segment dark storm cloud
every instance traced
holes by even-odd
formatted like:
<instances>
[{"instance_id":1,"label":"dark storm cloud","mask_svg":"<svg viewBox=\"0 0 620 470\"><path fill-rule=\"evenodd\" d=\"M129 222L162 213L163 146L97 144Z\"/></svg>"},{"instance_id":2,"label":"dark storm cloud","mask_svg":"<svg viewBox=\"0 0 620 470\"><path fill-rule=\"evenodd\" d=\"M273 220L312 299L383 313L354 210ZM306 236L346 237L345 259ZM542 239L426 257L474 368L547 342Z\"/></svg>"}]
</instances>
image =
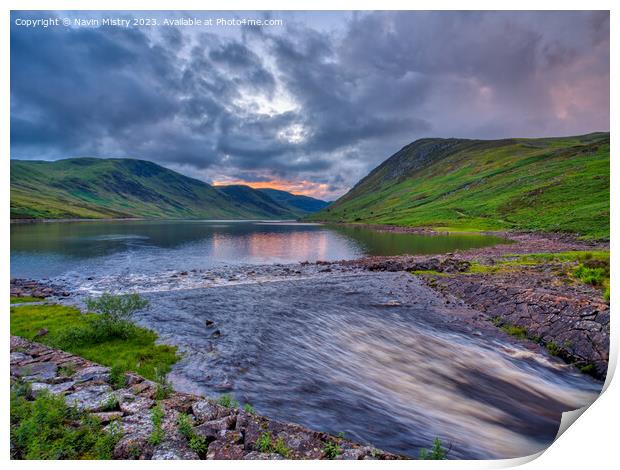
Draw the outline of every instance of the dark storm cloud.
<instances>
[{"instance_id":1,"label":"dark storm cloud","mask_svg":"<svg viewBox=\"0 0 620 470\"><path fill-rule=\"evenodd\" d=\"M11 156L15 158L60 158L79 155L136 157L153 160L201 178L305 180L325 184L333 195L341 193L392 153L418 137L449 136L480 138L574 134L609 129L609 15L605 12L380 12L355 14L334 31L281 14L273 15L285 19L286 27L266 29L242 27L234 35L167 27L154 30L129 28L11 28ZM13 17L33 15L13 12Z\"/></svg>"}]
</instances>

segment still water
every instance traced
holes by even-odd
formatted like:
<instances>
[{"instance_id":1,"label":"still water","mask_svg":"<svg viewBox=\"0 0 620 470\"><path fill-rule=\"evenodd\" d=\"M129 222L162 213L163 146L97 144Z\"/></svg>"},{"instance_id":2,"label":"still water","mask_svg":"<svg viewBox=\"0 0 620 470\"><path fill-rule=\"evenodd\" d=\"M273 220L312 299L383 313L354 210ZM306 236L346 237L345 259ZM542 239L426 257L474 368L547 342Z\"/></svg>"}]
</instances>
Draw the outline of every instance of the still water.
<instances>
[{"instance_id":1,"label":"still water","mask_svg":"<svg viewBox=\"0 0 620 470\"><path fill-rule=\"evenodd\" d=\"M84 222L15 224L11 225L11 276L16 277L43 278L78 272L86 276L118 275L128 271L147 274L170 270L183 270L200 269L227 264L293 263L303 261L352 259L367 255L428 254L493 245L504 241L497 237L474 235L431 236L399 233L382 233L366 229L283 222L221 221L102 221L98 222Z\"/></svg>"}]
</instances>

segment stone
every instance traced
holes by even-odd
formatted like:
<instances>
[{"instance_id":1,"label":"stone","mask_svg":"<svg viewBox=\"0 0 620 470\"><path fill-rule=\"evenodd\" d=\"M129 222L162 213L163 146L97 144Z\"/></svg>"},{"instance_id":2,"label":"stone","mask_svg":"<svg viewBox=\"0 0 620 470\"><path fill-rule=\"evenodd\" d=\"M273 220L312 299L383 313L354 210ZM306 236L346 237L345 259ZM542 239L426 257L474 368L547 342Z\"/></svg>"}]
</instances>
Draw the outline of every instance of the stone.
<instances>
[{"instance_id":1,"label":"stone","mask_svg":"<svg viewBox=\"0 0 620 470\"><path fill-rule=\"evenodd\" d=\"M216 323L212 320L207 319L205 322L206 328L211 328L215 327Z\"/></svg>"},{"instance_id":2,"label":"stone","mask_svg":"<svg viewBox=\"0 0 620 470\"><path fill-rule=\"evenodd\" d=\"M213 402L211 400L205 399L196 402L192 404L192 412L198 423L203 423L208 421L212 421L229 415L234 411L232 409L224 407Z\"/></svg>"},{"instance_id":3,"label":"stone","mask_svg":"<svg viewBox=\"0 0 620 470\"><path fill-rule=\"evenodd\" d=\"M236 415L231 415L222 418L206 422L195 427L194 430L197 434L204 436L207 440L212 439L216 439L220 431L234 430L236 423Z\"/></svg>"},{"instance_id":4,"label":"stone","mask_svg":"<svg viewBox=\"0 0 620 470\"><path fill-rule=\"evenodd\" d=\"M231 445L223 441L214 441L209 445L206 457L208 461L209 460L241 460L244 456L244 449L243 445Z\"/></svg>"},{"instance_id":5,"label":"stone","mask_svg":"<svg viewBox=\"0 0 620 470\"><path fill-rule=\"evenodd\" d=\"M110 369L106 367L100 366L90 366L76 372L73 377L76 382L85 382L89 381L102 382L108 382L110 378Z\"/></svg>"},{"instance_id":6,"label":"stone","mask_svg":"<svg viewBox=\"0 0 620 470\"><path fill-rule=\"evenodd\" d=\"M181 440L165 440L153 450L151 458L154 460L199 460L198 454L189 448L187 446L185 442Z\"/></svg>"},{"instance_id":7,"label":"stone","mask_svg":"<svg viewBox=\"0 0 620 470\"><path fill-rule=\"evenodd\" d=\"M47 335L49 332L50 331L46 328L42 328L44 329L40 329L35 335L35 337L41 337Z\"/></svg>"},{"instance_id":8,"label":"stone","mask_svg":"<svg viewBox=\"0 0 620 470\"><path fill-rule=\"evenodd\" d=\"M243 456L243 460L284 460L284 457L279 454L275 453L264 453L256 451L253 451L248 453Z\"/></svg>"},{"instance_id":9,"label":"stone","mask_svg":"<svg viewBox=\"0 0 620 470\"><path fill-rule=\"evenodd\" d=\"M18 364L25 361L33 359L32 358L32 356L25 354L21 352L11 352L10 357L10 363L11 365Z\"/></svg>"},{"instance_id":10,"label":"stone","mask_svg":"<svg viewBox=\"0 0 620 470\"><path fill-rule=\"evenodd\" d=\"M40 383L31 383L31 388L32 392L35 397L40 394L44 390L46 390L53 394L61 394L71 389L75 382L71 381L67 381L56 384Z\"/></svg>"},{"instance_id":11,"label":"stone","mask_svg":"<svg viewBox=\"0 0 620 470\"><path fill-rule=\"evenodd\" d=\"M197 401L197 397L196 396L184 393L176 393L171 396L161 401L162 404L165 408L175 410L181 413L190 413L192 408L193 403Z\"/></svg>"},{"instance_id":12,"label":"stone","mask_svg":"<svg viewBox=\"0 0 620 470\"><path fill-rule=\"evenodd\" d=\"M79 410L96 411L100 411L110 397L112 390L109 385L91 385L93 386L83 388L76 392L66 395L65 399L68 405L75 405Z\"/></svg>"},{"instance_id":13,"label":"stone","mask_svg":"<svg viewBox=\"0 0 620 470\"><path fill-rule=\"evenodd\" d=\"M155 401L149 398L133 395L129 393L120 394L119 398L119 402L120 409L123 413L128 414L136 414L149 409L155 405Z\"/></svg>"},{"instance_id":14,"label":"stone","mask_svg":"<svg viewBox=\"0 0 620 470\"><path fill-rule=\"evenodd\" d=\"M39 380L46 381L54 379L57 373L58 368L56 364L47 362L41 363L34 363L26 365L19 369L17 375L23 377L25 380L30 381Z\"/></svg>"}]
</instances>

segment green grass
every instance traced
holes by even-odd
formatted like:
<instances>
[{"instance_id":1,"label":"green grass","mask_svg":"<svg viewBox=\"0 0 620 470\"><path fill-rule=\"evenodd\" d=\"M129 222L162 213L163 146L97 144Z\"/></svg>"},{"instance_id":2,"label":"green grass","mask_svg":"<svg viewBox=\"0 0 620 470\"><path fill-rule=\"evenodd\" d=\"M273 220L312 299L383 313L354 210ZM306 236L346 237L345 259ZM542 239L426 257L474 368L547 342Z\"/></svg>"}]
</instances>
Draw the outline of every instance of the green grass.
<instances>
[{"instance_id":1,"label":"green grass","mask_svg":"<svg viewBox=\"0 0 620 470\"><path fill-rule=\"evenodd\" d=\"M154 380L163 372L167 372L178 359L176 348L171 346L156 344L157 336L155 332L142 328L134 327L129 338L113 338L93 343L79 343L67 346L65 336L69 327L86 329L90 327L90 322L96 318L96 314L85 314L73 307L58 305L26 305L17 307L11 307L10 314L10 326L11 334L33 340L38 331L44 328L50 330L47 335L35 339L52 347L63 348L72 353L101 364L116 367L126 371L133 371L147 378Z\"/></svg>"},{"instance_id":2,"label":"green grass","mask_svg":"<svg viewBox=\"0 0 620 470\"><path fill-rule=\"evenodd\" d=\"M467 231L504 230L508 229L571 232L590 239L609 239L610 184L609 133L598 133L583 136L543 139L508 139L496 141L480 141L457 139L422 139L404 148L374 170L346 195L321 212L311 215L307 219L341 222L356 222L410 226L427 226L442 230Z\"/></svg>"},{"instance_id":3,"label":"green grass","mask_svg":"<svg viewBox=\"0 0 620 470\"><path fill-rule=\"evenodd\" d=\"M228 394L223 394L218 398L217 403L218 404L227 408L237 408L240 406L239 405L238 401L233 398L232 395Z\"/></svg>"},{"instance_id":4,"label":"green grass","mask_svg":"<svg viewBox=\"0 0 620 470\"><path fill-rule=\"evenodd\" d=\"M336 443L334 442L329 441L324 444L323 452L324 456L328 459L334 459L341 454L341 450L340 446Z\"/></svg>"},{"instance_id":5,"label":"green grass","mask_svg":"<svg viewBox=\"0 0 620 470\"><path fill-rule=\"evenodd\" d=\"M447 458L448 450L444 449L441 441L439 438L435 438L432 449L421 449L419 455L419 460L444 460Z\"/></svg>"},{"instance_id":6,"label":"green grass","mask_svg":"<svg viewBox=\"0 0 620 470\"><path fill-rule=\"evenodd\" d=\"M121 436L119 431L106 432L98 420L67 405L62 396L53 395L45 391L32 400L26 387L18 385L11 388L10 421L11 459L54 459L111 459L114 446Z\"/></svg>"},{"instance_id":7,"label":"green grass","mask_svg":"<svg viewBox=\"0 0 620 470\"><path fill-rule=\"evenodd\" d=\"M126 218L130 217L175 219L184 218L196 219L213 218L217 219L246 218L297 218L324 207L326 203L311 198L280 192L257 190L244 186L237 186L226 189L214 187L202 181L187 177L149 161L126 159L71 158L57 161L29 161L11 160L11 219L112 218Z\"/></svg>"},{"instance_id":8,"label":"green grass","mask_svg":"<svg viewBox=\"0 0 620 470\"><path fill-rule=\"evenodd\" d=\"M261 434L257 440L256 446L260 452L271 453L275 453L279 454L285 458L287 458L290 456L291 450L287 447L283 438L279 437L274 441L272 437L271 432L268 431Z\"/></svg>"},{"instance_id":9,"label":"green grass","mask_svg":"<svg viewBox=\"0 0 620 470\"><path fill-rule=\"evenodd\" d=\"M610 251L569 251L571 252L547 253L538 253L522 255L513 255L509 254L498 260L492 265L482 264L478 262L472 262L470 268L467 273L471 274L500 272L548 263L557 263L569 278L598 288L603 291L603 298L608 301L610 296Z\"/></svg>"},{"instance_id":10,"label":"green grass","mask_svg":"<svg viewBox=\"0 0 620 470\"><path fill-rule=\"evenodd\" d=\"M30 296L20 297L11 296L10 299L10 303L12 304L19 303L40 302L44 300L43 298L39 298Z\"/></svg>"}]
</instances>

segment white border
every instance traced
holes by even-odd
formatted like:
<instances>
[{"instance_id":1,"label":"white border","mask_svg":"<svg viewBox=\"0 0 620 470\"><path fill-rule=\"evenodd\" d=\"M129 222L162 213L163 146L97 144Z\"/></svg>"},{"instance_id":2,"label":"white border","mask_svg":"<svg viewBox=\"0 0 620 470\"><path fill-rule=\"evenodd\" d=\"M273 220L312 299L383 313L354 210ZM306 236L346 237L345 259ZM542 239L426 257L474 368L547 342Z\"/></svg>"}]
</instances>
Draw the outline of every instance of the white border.
<instances>
[{"instance_id":1,"label":"white border","mask_svg":"<svg viewBox=\"0 0 620 470\"><path fill-rule=\"evenodd\" d=\"M618 2L594 0L586 1L551 1L541 0L503 1L476 0L465 2L452 1L354 0L299 0L293 5L290 0L228 0L218 3L193 0L177 0L173 2L161 0L93 0L88 2L77 0L45 1L41 0L3 1L4 16L1 24L0 47L3 60L1 98L3 111L0 132L4 157L0 165L3 185L4 201L0 214L5 228L0 235L3 247L0 283L8 290L10 276L9 233L9 159L10 69L9 26L9 10L274 10L371 10L375 9L392 10L418 9L439 10L487 9L492 10L611 10L611 84L617 77L618 61L612 53L617 50L617 13L613 8ZM618 425L615 420L619 417L620 389L616 380L610 383L608 379L605 393L552 446L536 459L528 458L505 461L395 462L340 462L328 461L286 462L254 461L220 462L114 462L115 466L154 466L203 468L207 465L211 468L284 468L297 467L312 468L337 465L373 468L390 466L424 468L448 467L457 468L499 468L516 466L530 461L528 468L536 469L611 468L618 463L616 452ZM8 379L2 392L2 418L0 444L4 458L8 461L9 451ZM615 187L616 175L620 169L618 162L612 157L611 164L612 186L611 198L612 228L611 244L615 247L616 221L615 215L619 197ZM2 330L5 355L2 364L2 377L8 377L9 314L6 300L2 315ZM77 462L12 462L8 465L24 468L44 466L48 468L73 468L84 464ZM617 364L619 334L616 320L612 319L612 347L610 365L610 377ZM615 117L618 106L618 96L613 86L611 92L611 135L616 135ZM612 248L612 298L619 298L620 292L616 287L616 255ZM90 462L86 465L108 466L111 462ZM612 140L612 156L616 150L615 136ZM3 299L9 298L7 291Z\"/></svg>"}]
</instances>

